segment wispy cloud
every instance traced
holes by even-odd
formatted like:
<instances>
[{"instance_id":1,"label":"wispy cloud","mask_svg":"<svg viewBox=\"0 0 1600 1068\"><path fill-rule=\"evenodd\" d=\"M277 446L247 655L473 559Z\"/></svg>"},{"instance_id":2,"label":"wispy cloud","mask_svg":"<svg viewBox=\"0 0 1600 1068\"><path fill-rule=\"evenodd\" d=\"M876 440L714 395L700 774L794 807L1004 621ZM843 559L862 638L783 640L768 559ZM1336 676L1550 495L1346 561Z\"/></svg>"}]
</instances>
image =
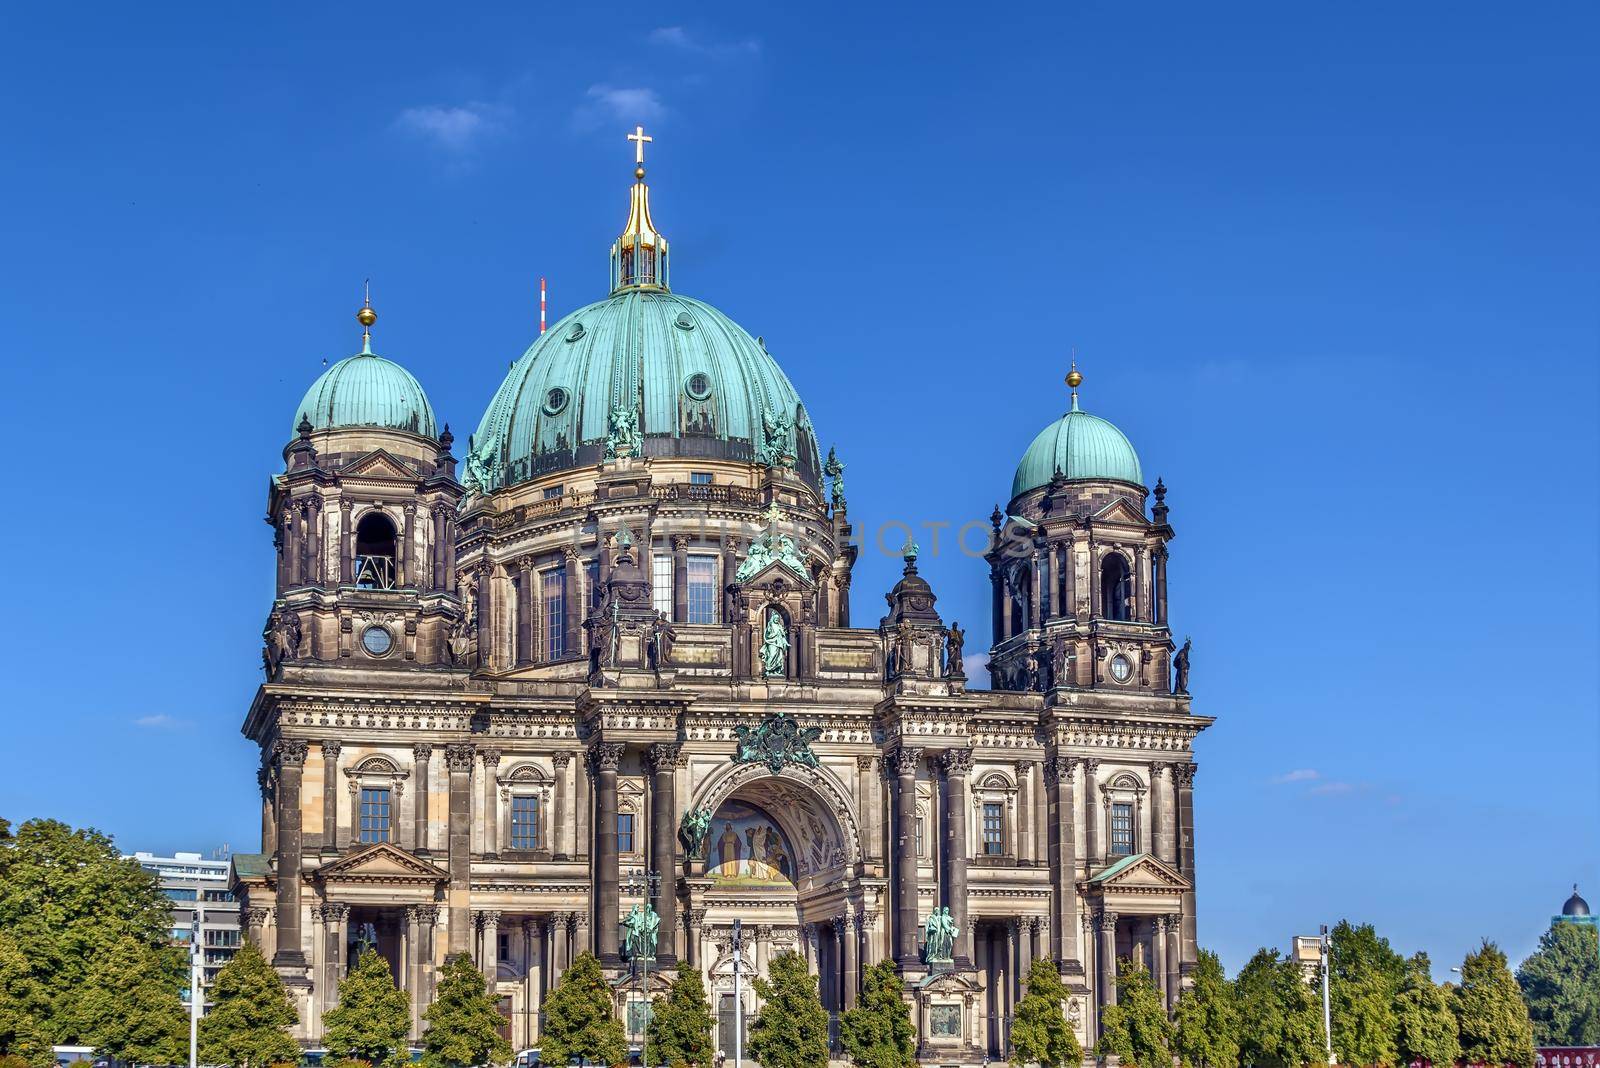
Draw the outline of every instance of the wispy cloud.
<instances>
[{"instance_id":1,"label":"wispy cloud","mask_svg":"<svg viewBox=\"0 0 1600 1068\"><path fill-rule=\"evenodd\" d=\"M135 726L143 729L156 730L162 730L175 729L186 725L186 721L180 720L170 715L162 713L143 716L132 720Z\"/></svg>"},{"instance_id":2,"label":"wispy cloud","mask_svg":"<svg viewBox=\"0 0 1600 1068\"><path fill-rule=\"evenodd\" d=\"M1361 784L1344 781L1327 781L1312 787L1308 792L1313 795L1322 796L1330 796L1348 794L1362 788Z\"/></svg>"},{"instance_id":3,"label":"wispy cloud","mask_svg":"<svg viewBox=\"0 0 1600 1068\"><path fill-rule=\"evenodd\" d=\"M649 35L650 43L700 55L720 58L755 57L761 53L761 42L755 38L746 38L730 41L714 41L696 34L681 26L667 26L654 29Z\"/></svg>"},{"instance_id":4,"label":"wispy cloud","mask_svg":"<svg viewBox=\"0 0 1600 1068\"><path fill-rule=\"evenodd\" d=\"M1314 781L1320 779L1320 774L1316 769L1303 768L1293 770L1270 779L1273 784L1289 784Z\"/></svg>"},{"instance_id":5,"label":"wispy cloud","mask_svg":"<svg viewBox=\"0 0 1600 1068\"><path fill-rule=\"evenodd\" d=\"M584 99L573 112L573 125L580 130L592 130L609 123L635 124L659 121L669 111L656 89L648 87L620 87L602 83L589 86Z\"/></svg>"},{"instance_id":6,"label":"wispy cloud","mask_svg":"<svg viewBox=\"0 0 1600 1068\"><path fill-rule=\"evenodd\" d=\"M460 154L475 148L485 137L499 131L510 117L509 109L502 105L474 101L455 106L429 105L407 108L398 115L394 123L395 128L450 153Z\"/></svg>"}]
</instances>

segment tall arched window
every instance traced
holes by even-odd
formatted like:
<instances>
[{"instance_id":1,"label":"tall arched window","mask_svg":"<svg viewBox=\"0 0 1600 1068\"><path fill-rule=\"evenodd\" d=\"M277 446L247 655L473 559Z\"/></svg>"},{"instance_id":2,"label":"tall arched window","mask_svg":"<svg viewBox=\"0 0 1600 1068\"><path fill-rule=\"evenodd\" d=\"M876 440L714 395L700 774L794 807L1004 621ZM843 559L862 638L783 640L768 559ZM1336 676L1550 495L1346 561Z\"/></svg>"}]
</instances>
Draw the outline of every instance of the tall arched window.
<instances>
[{"instance_id":1,"label":"tall arched window","mask_svg":"<svg viewBox=\"0 0 1600 1068\"><path fill-rule=\"evenodd\" d=\"M366 589L392 589L396 583L396 558L397 538L395 526L383 513L374 511L367 514L357 524L355 542L356 571L355 586Z\"/></svg>"},{"instance_id":2,"label":"tall arched window","mask_svg":"<svg viewBox=\"0 0 1600 1068\"><path fill-rule=\"evenodd\" d=\"M1102 563L1101 588L1103 617L1110 620L1126 621L1131 618L1130 604L1132 596L1132 586L1130 573L1126 560L1119 552L1109 552Z\"/></svg>"}]
</instances>

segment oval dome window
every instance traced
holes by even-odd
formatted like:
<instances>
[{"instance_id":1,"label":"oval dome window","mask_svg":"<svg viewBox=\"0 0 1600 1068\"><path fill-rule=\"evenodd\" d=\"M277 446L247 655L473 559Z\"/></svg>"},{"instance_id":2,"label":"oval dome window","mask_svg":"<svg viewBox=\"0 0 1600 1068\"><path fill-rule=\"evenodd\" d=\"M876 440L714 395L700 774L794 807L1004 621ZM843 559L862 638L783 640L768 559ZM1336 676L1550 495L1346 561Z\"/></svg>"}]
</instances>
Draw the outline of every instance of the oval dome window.
<instances>
[{"instance_id":1,"label":"oval dome window","mask_svg":"<svg viewBox=\"0 0 1600 1068\"><path fill-rule=\"evenodd\" d=\"M711 394L711 383L708 375L703 372L695 372L689 376L685 383L685 390L691 398L700 401L706 400Z\"/></svg>"},{"instance_id":2,"label":"oval dome window","mask_svg":"<svg viewBox=\"0 0 1600 1068\"><path fill-rule=\"evenodd\" d=\"M675 320L675 325L679 328L685 330L691 330L695 328L695 324L693 320L686 311L680 311Z\"/></svg>"},{"instance_id":3,"label":"oval dome window","mask_svg":"<svg viewBox=\"0 0 1600 1068\"><path fill-rule=\"evenodd\" d=\"M543 409L547 415L555 415L560 413L567 405L569 398L568 392L563 387L554 387L549 389L544 400Z\"/></svg>"},{"instance_id":4,"label":"oval dome window","mask_svg":"<svg viewBox=\"0 0 1600 1068\"><path fill-rule=\"evenodd\" d=\"M568 342L573 342L582 338L585 334L585 328L581 322L574 322L567 333L565 340Z\"/></svg>"}]
</instances>

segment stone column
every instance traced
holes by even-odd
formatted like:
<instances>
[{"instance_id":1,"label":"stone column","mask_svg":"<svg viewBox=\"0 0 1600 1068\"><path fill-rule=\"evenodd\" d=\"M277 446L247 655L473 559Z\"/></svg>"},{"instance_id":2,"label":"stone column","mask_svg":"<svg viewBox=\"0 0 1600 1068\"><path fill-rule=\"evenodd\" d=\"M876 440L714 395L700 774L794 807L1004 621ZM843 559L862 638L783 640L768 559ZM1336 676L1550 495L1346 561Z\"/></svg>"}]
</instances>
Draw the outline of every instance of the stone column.
<instances>
[{"instance_id":1,"label":"stone column","mask_svg":"<svg viewBox=\"0 0 1600 1068\"><path fill-rule=\"evenodd\" d=\"M896 960L902 967L918 965L919 961L917 941L919 900L918 863L916 852L916 777L921 755L921 749L901 746L889 758L897 782L896 873L897 892L896 921Z\"/></svg>"},{"instance_id":2,"label":"stone column","mask_svg":"<svg viewBox=\"0 0 1600 1068\"><path fill-rule=\"evenodd\" d=\"M1014 999L1019 1001L1025 992L1025 982L1035 956L1033 937L1034 920L1024 917L1014 921L1017 927L1017 963L1014 985Z\"/></svg>"},{"instance_id":3,"label":"stone column","mask_svg":"<svg viewBox=\"0 0 1600 1068\"><path fill-rule=\"evenodd\" d=\"M687 944L686 949L689 962L698 968L703 969L704 965L701 949L701 940L706 912L705 908L690 908L687 912L686 920L687 926Z\"/></svg>"},{"instance_id":4,"label":"stone column","mask_svg":"<svg viewBox=\"0 0 1600 1068\"><path fill-rule=\"evenodd\" d=\"M1010 1013L1015 1004L1021 952L1020 945L1020 921L1012 917L1003 924L1004 935L1003 966L1006 980L1002 988L1000 1000L1006 1015L1002 1031L1002 1049L1008 1045L1010 1026Z\"/></svg>"},{"instance_id":5,"label":"stone column","mask_svg":"<svg viewBox=\"0 0 1600 1068\"><path fill-rule=\"evenodd\" d=\"M1085 986L1091 989L1091 995L1085 999L1085 1030L1092 1044L1098 1038L1099 1018L1099 983L1097 978L1099 971L1096 958L1098 941L1096 919L1086 907L1082 913L1080 933L1083 957L1083 972Z\"/></svg>"},{"instance_id":6,"label":"stone column","mask_svg":"<svg viewBox=\"0 0 1600 1068\"><path fill-rule=\"evenodd\" d=\"M535 949L538 942L538 921L526 917L522 922L524 975L523 980L523 1045L530 1047L537 1041L536 1025L542 1001L540 983L534 967ZM545 967L542 959L538 964L541 973Z\"/></svg>"},{"instance_id":7,"label":"stone column","mask_svg":"<svg viewBox=\"0 0 1600 1068\"><path fill-rule=\"evenodd\" d=\"M1029 559L1029 581L1030 591L1028 628L1037 629L1042 625L1043 619L1042 609L1046 602L1041 589L1044 569L1040 548L1036 547Z\"/></svg>"},{"instance_id":8,"label":"stone column","mask_svg":"<svg viewBox=\"0 0 1600 1068\"><path fill-rule=\"evenodd\" d=\"M420 588L417 572L421 569L414 565L415 557L415 531L416 505L414 501L407 501L403 507L403 524L398 564L397 586Z\"/></svg>"},{"instance_id":9,"label":"stone column","mask_svg":"<svg viewBox=\"0 0 1600 1068\"><path fill-rule=\"evenodd\" d=\"M1047 600L1049 618L1053 619L1062 615L1064 611L1060 596L1060 554L1058 548L1052 544L1047 550L1046 580L1049 586Z\"/></svg>"},{"instance_id":10,"label":"stone column","mask_svg":"<svg viewBox=\"0 0 1600 1068\"><path fill-rule=\"evenodd\" d=\"M1118 917L1115 912L1103 910L1099 916L1099 949L1098 953L1100 998L1100 1003L1107 1006L1115 1005L1117 1001L1116 982L1115 930Z\"/></svg>"},{"instance_id":11,"label":"stone column","mask_svg":"<svg viewBox=\"0 0 1600 1068\"><path fill-rule=\"evenodd\" d=\"M815 977L820 975L820 925L816 923L807 923L802 926L807 950L807 960L809 973ZM758 970L764 973L765 969L765 961L759 965ZM770 939L763 939L761 944L765 944ZM764 930L770 933L770 928L761 928Z\"/></svg>"},{"instance_id":12,"label":"stone column","mask_svg":"<svg viewBox=\"0 0 1600 1068\"><path fill-rule=\"evenodd\" d=\"M723 554L721 573L720 577L725 591L732 582L738 567L738 538L734 535L725 535L722 542ZM722 610L721 618L723 622L733 621L733 596L725 592L720 599Z\"/></svg>"},{"instance_id":13,"label":"stone column","mask_svg":"<svg viewBox=\"0 0 1600 1068\"><path fill-rule=\"evenodd\" d=\"M625 746L620 743L596 743L590 750L596 784L596 818L594 876L597 906L594 928L597 952L602 964L615 967L621 960L619 950L620 889L619 848L617 827L618 807L618 769Z\"/></svg>"},{"instance_id":14,"label":"stone column","mask_svg":"<svg viewBox=\"0 0 1600 1068\"><path fill-rule=\"evenodd\" d=\"M553 989L566 969L568 960L567 953L569 934L570 915L566 913L554 913L546 919L547 958L549 965L546 981L549 988Z\"/></svg>"},{"instance_id":15,"label":"stone column","mask_svg":"<svg viewBox=\"0 0 1600 1068\"><path fill-rule=\"evenodd\" d=\"M347 935L349 905L341 903L327 903L321 908L324 933L324 974L320 977L322 985L321 1010L323 1015L337 1005L339 983L344 973L344 957L348 941Z\"/></svg>"},{"instance_id":16,"label":"stone column","mask_svg":"<svg viewBox=\"0 0 1600 1068\"><path fill-rule=\"evenodd\" d=\"M957 969L970 968L972 956L971 943L966 924L967 907L968 821L967 778L972 769L973 754L971 749L950 749L941 754L940 763L945 775L945 856L942 871L945 893L945 900L958 933L953 954Z\"/></svg>"},{"instance_id":17,"label":"stone column","mask_svg":"<svg viewBox=\"0 0 1600 1068\"><path fill-rule=\"evenodd\" d=\"M1167 552L1164 546L1157 549L1154 556L1154 576L1153 621L1160 625L1167 622ZM1170 687L1170 674L1167 682Z\"/></svg>"},{"instance_id":18,"label":"stone column","mask_svg":"<svg viewBox=\"0 0 1600 1068\"><path fill-rule=\"evenodd\" d=\"M483 850L486 857L493 858L498 855L498 832L499 818L497 769L501 758L501 750L489 748L481 751L483 767L483 805L482 814L483 836Z\"/></svg>"},{"instance_id":19,"label":"stone column","mask_svg":"<svg viewBox=\"0 0 1600 1068\"><path fill-rule=\"evenodd\" d=\"M652 865L661 877L654 908L659 918L657 958L655 966L664 971L676 967L677 897L677 838L675 832L676 805L675 772L681 746L676 743L654 744L649 751L649 763L654 777L651 795L652 821L651 849Z\"/></svg>"},{"instance_id":20,"label":"stone column","mask_svg":"<svg viewBox=\"0 0 1600 1068\"><path fill-rule=\"evenodd\" d=\"M869 910L863 913L860 919L864 942L864 967L870 967L879 963L882 958L882 944L878 929L879 912Z\"/></svg>"},{"instance_id":21,"label":"stone column","mask_svg":"<svg viewBox=\"0 0 1600 1068\"><path fill-rule=\"evenodd\" d=\"M881 795L877 788L874 773L877 763L877 756L857 756L857 806L863 830L863 851L868 864L881 861Z\"/></svg>"},{"instance_id":22,"label":"stone column","mask_svg":"<svg viewBox=\"0 0 1600 1068\"><path fill-rule=\"evenodd\" d=\"M1158 859L1176 868L1178 862L1176 843L1176 809L1172 776L1172 765L1167 762L1157 762L1152 767L1152 825L1154 830L1153 851Z\"/></svg>"},{"instance_id":23,"label":"stone column","mask_svg":"<svg viewBox=\"0 0 1600 1068\"><path fill-rule=\"evenodd\" d=\"M581 624L584 606L583 564L576 549L569 546L563 550L563 604L564 616L562 657L571 657L584 652L583 630Z\"/></svg>"},{"instance_id":24,"label":"stone column","mask_svg":"<svg viewBox=\"0 0 1600 1068\"><path fill-rule=\"evenodd\" d=\"M436 965L435 957L436 947L436 930L439 913L439 906L432 904L417 905L419 924L419 939L417 956L420 972L420 987L424 1009L432 1002L435 993Z\"/></svg>"},{"instance_id":25,"label":"stone column","mask_svg":"<svg viewBox=\"0 0 1600 1068\"><path fill-rule=\"evenodd\" d=\"M844 976L843 1002L840 1007L841 1012L856 1007L860 977L859 950L861 938L861 920L859 916L844 915L835 919L836 928L842 931L843 952L841 957Z\"/></svg>"},{"instance_id":26,"label":"stone column","mask_svg":"<svg viewBox=\"0 0 1600 1068\"><path fill-rule=\"evenodd\" d=\"M1047 858L1053 881L1052 922L1054 941L1052 946L1039 948L1040 957L1051 955L1060 970L1081 969L1080 953L1077 943L1078 926L1077 869L1075 834L1076 803L1073 791L1078 759L1060 754L1048 758L1045 768L1047 783L1049 836Z\"/></svg>"},{"instance_id":27,"label":"stone column","mask_svg":"<svg viewBox=\"0 0 1600 1068\"><path fill-rule=\"evenodd\" d=\"M456 546L454 536L454 526L453 511L446 506L444 529L445 546L444 550L445 560L445 573L440 582L440 588L446 590L458 590Z\"/></svg>"},{"instance_id":28,"label":"stone column","mask_svg":"<svg viewBox=\"0 0 1600 1068\"><path fill-rule=\"evenodd\" d=\"M846 628L850 627L850 590L851 572L845 571L836 575L836 581L838 589L837 596L838 627Z\"/></svg>"},{"instance_id":29,"label":"stone column","mask_svg":"<svg viewBox=\"0 0 1600 1068\"><path fill-rule=\"evenodd\" d=\"M292 503L287 506L282 514L281 527L283 532L285 571L288 587L300 586L302 561L300 525L298 519L299 508Z\"/></svg>"},{"instance_id":30,"label":"stone column","mask_svg":"<svg viewBox=\"0 0 1600 1068\"><path fill-rule=\"evenodd\" d=\"M493 586L494 566L488 559L482 559L476 567L478 664L478 669L491 669L495 662L495 653L493 621L494 595Z\"/></svg>"},{"instance_id":31,"label":"stone column","mask_svg":"<svg viewBox=\"0 0 1600 1068\"><path fill-rule=\"evenodd\" d=\"M1035 762L1031 760L1019 760L1014 763L1018 789L1015 808L1016 814L1016 825L1014 831L1016 846L1015 854L1019 865L1031 865L1034 860L1034 834L1032 825L1033 807L1033 766Z\"/></svg>"},{"instance_id":32,"label":"stone column","mask_svg":"<svg viewBox=\"0 0 1600 1068\"><path fill-rule=\"evenodd\" d=\"M340 584L349 586L354 580L354 527L352 519L353 501L347 497L340 497Z\"/></svg>"},{"instance_id":33,"label":"stone column","mask_svg":"<svg viewBox=\"0 0 1600 1068\"><path fill-rule=\"evenodd\" d=\"M1098 790L1097 773L1100 761L1092 759L1081 760L1084 776L1083 800L1086 837L1086 863L1091 870L1101 864L1104 858L1100 840L1100 819L1101 815L1097 801Z\"/></svg>"},{"instance_id":34,"label":"stone column","mask_svg":"<svg viewBox=\"0 0 1600 1068\"><path fill-rule=\"evenodd\" d=\"M276 886L277 934L273 966L287 978L302 979L306 963L302 937L301 898L301 874L303 845L300 800L302 774L308 746L306 741L297 739L280 739L276 746L278 794L278 810Z\"/></svg>"},{"instance_id":35,"label":"stone column","mask_svg":"<svg viewBox=\"0 0 1600 1068\"><path fill-rule=\"evenodd\" d=\"M520 667L534 663L536 659L534 648L534 607L532 557L524 556L517 561L516 590L516 609L515 663Z\"/></svg>"},{"instance_id":36,"label":"stone column","mask_svg":"<svg viewBox=\"0 0 1600 1068\"><path fill-rule=\"evenodd\" d=\"M428 824L429 787L432 746L426 743L418 743L413 746L414 763L413 767L414 801L413 837L411 847L414 853L427 854L429 838Z\"/></svg>"},{"instance_id":37,"label":"stone column","mask_svg":"<svg viewBox=\"0 0 1600 1068\"><path fill-rule=\"evenodd\" d=\"M1132 619L1139 621L1149 621L1150 617L1149 611L1150 597L1149 585L1148 548L1140 545L1135 552L1135 611Z\"/></svg>"},{"instance_id":38,"label":"stone column","mask_svg":"<svg viewBox=\"0 0 1600 1068\"><path fill-rule=\"evenodd\" d=\"M273 803L273 787L272 772L269 767L263 766L258 769L257 776L261 799L261 852L270 857L276 850L276 816Z\"/></svg>"},{"instance_id":39,"label":"stone column","mask_svg":"<svg viewBox=\"0 0 1600 1068\"><path fill-rule=\"evenodd\" d=\"M432 523L430 588L436 591L447 589L449 584L445 561L445 509L443 505L436 504L431 508Z\"/></svg>"},{"instance_id":40,"label":"stone column","mask_svg":"<svg viewBox=\"0 0 1600 1068\"><path fill-rule=\"evenodd\" d=\"M1165 954L1167 975L1166 984L1168 999L1167 1003L1169 1012L1175 1008L1181 993L1181 978L1183 919L1182 915L1172 914L1164 917L1166 946Z\"/></svg>"},{"instance_id":41,"label":"stone column","mask_svg":"<svg viewBox=\"0 0 1600 1068\"><path fill-rule=\"evenodd\" d=\"M342 846L338 829L338 760L342 746L338 740L328 740L320 743L320 749L323 760L323 781L322 846L324 850L339 850Z\"/></svg>"},{"instance_id":42,"label":"stone column","mask_svg":"<svg viewBox=\"0 0 1600 1068\"><path fill-rule=\"evenodd\" d=\"M450 880L448 894L448 954L452 957L470 952L471 943L470 887L471 847L471 774L474 761L474 750L471 744L451 744L446 747L449 783L448 842Z\"/></svg>"},{"instance_id":43,"label":"stone column","mask_svg":"<svg viewBox=\"0 0 1600 1068\"><path fill-rule=\"evenodd\" d=\"M688 585L687 580L687 553L688 537L681 534L671 536L672 554L672 619L677 622L686 622L687 616Z\"/></svg>"},{"instance_id":44,"label":"stone column","mask_svg":"<svg viewBox=\"0 0 1600 1068\"><path fill-rule=\"evenodd\" d=\"M406 985L410 999L411 1019L411 1035L414 1040L420 1038L421 1033L422 1013L426 1007L424 1003L424 979L423 960L426 955L421 938L421 927L420 906L413 905L406 908L406 950L407 972Z\"/></svg>"},{"instance_id":45,"label":"stone column","mask_svg":"<svg viewBox=\"0 0 1600 1068\"><path fill-rule=\"evenodd\" d=\"M551 755L555 779L552 820L551 849L555 859L567 859L571 854L568 844L568 836L571 831L567 814L568 804L568 787L567 782L568 768L571 762L571 753L558 752Z\"/></svg>"},{"instance_id":46,"label":"stone column","mask_svg":"<svg viewBox=\"0 0 1600 1068\"><path fill-rule=\"evenodd\" d=\"M1196 903L1195 882L1195 844L1193 783L1196 767L1195 763L1179 764L1175 769L1178 794L1176 808L1178 828L1177 859L1180 872L1192 887L1182 895L1182 943L1180 960L1182 964L1191 964L1198 959L1197 935L1195 912Z\"/></svg>"},{"instance_id":47,"label":"stone column","mask_svg":"<svg viewBox=\"0 0 1600 1068\"><path fill-rule=\"evenodd\" d=\"M1167 916L1156 916L1151 919L1151 978L1164 1005L1170 1009L1171 999L1168 982L1167 939Z\"/></svg>"},{"instance_id":48,"label":"stone column","mask_svg":"<svg viewBox=\"0 0 1600 1068\"><path fill-rule=\"evenodd\" d=\"M479 963L488 985L487 992L493 996L498 974L498 930L501 914L498 910L486 910L478 913L482 934L482 946Z\"/></svg>"}]
</instances>

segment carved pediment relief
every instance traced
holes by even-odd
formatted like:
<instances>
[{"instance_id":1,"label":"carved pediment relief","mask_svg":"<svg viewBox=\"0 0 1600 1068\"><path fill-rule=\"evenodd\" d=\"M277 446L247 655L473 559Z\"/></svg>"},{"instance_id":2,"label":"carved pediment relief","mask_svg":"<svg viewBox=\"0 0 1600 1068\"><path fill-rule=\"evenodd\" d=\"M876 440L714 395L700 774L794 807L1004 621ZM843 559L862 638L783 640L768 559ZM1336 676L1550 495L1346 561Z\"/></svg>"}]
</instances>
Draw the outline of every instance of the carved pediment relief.
<instances>
[{"instance_id":1,"label":"carved pediment relief","mask_svg":"<svg viewBox=\"0 0 1600 1068\"><path fill-rule=\"evenodd\" d=\"M420 859L390 843L374 843L329 862L317 870L315 878L323 882L439 883L449 880L448 872L426 861Z\"/></svg>"},{"instance_id":2,"label":"carved pediment relief","mask_svg":"<svg viewBox=\"0 0 1600 1068\"><path fill-rule=\"evenodd\" d=\"M1145 525L1148 521L1144 514L1125 497L1118 497L1094 513L1094 520L1101 522L1124 523L1139 525Z\"/></svg>"},{"instance_id":3,"label":"carved pediment relief","mask_svg":"<svg viewBox=\"0 0 1600 1068\"><path fill-rule=\"evenodd\" d=\"M365 479L401 479L414 482L418 476L400 460L385 450L379 449L358 458L345 466L340 473L345 477L359 477Z\"/></svg>"}]
</instances>

